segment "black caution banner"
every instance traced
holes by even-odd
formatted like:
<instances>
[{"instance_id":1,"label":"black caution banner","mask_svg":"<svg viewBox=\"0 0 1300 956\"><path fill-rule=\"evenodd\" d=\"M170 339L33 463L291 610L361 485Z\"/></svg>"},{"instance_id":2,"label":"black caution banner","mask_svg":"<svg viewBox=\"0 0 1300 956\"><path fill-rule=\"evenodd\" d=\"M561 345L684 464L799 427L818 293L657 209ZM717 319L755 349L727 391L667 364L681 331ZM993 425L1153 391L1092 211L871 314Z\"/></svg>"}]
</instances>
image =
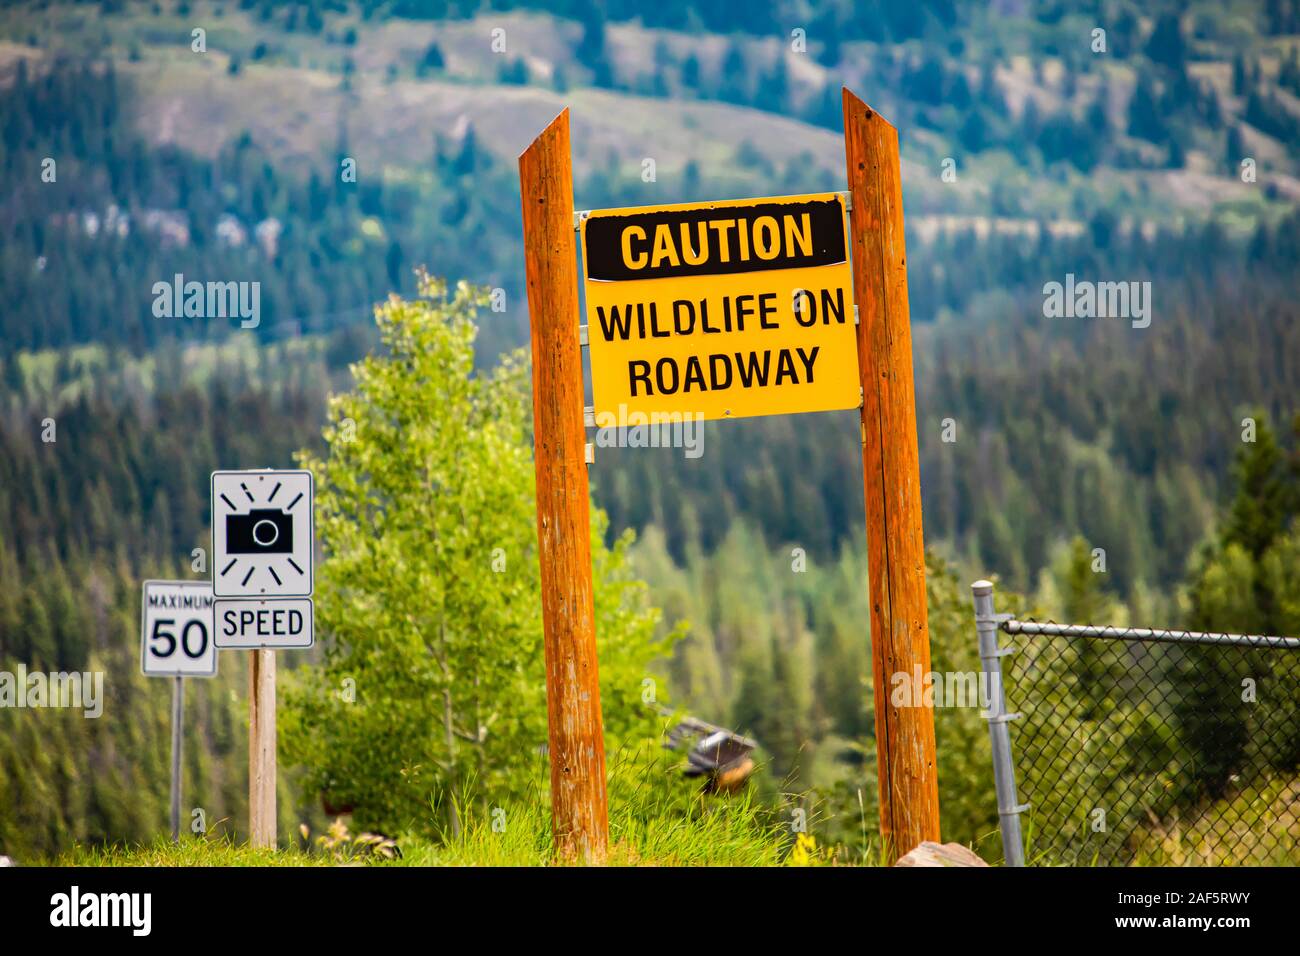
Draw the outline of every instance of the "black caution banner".
<instances>
[{"instance_id":1,"label":"black caution banner","mask_svg":"<svg viewBox=\"0 0 1300 956\"><path fill-rule=\"evenodd\" d=\"M719 275L831 265L846 262L843 202L836 196L785 202L767 200L751 204L705 203L594 215L583 224L585 236L586 274L589 281L621 281L707 275Z\"/></svg>"}]
</instances>

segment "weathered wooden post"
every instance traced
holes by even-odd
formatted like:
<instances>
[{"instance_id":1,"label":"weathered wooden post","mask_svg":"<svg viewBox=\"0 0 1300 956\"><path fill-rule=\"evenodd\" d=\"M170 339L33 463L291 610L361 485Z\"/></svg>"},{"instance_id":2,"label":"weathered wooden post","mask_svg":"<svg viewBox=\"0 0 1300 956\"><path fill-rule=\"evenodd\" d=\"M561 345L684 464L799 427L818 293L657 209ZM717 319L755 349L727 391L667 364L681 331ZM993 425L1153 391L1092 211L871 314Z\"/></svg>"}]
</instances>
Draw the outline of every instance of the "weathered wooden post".
<instances>
[{"instance_id":1,"label":"weathered wooden post","mask_svg":"<svg viewBox=\"0 0 1300 956\"><path fill-rule=\"evenodd\" d=\"M537 513L546 670L553 830L556 849L563 855L598 861L607 848L607 814L604 745L597 666L590 543L589 487L585 451L583 372L579 336L579 314L568 109L548 125L519 158L527 284L531 332Z\"/></svg>"},{"instance_id":2,"label":"weathered wooden post","mask_svg":"<svg viewBox=\"0 0 1300 956\"><path fill-rule=\"evenodd\" d=\"M249 651L249 798L250 844L258 848L275 848L277 840L276 782L277 778L276 729L276 662L274 649L259 648Z\"/></svg>"},{"instance_id":3,"label":"weathered wooden post","mask_svg":"<svg viewBox=\"0 0 1300 956\"><path fill-rule=\"evenodd\" d=\"M893 859L926 840L940 839L933 708L892 706L890 675L930 672L930 661L924 550L899 153L897 131L847 88L842 92L847 176L851 199L850 228L854 293L860 316L857 343L863 397L861 420L870 597L870 614L881 827L887 857Z\"/></svg>"}]
</instances>

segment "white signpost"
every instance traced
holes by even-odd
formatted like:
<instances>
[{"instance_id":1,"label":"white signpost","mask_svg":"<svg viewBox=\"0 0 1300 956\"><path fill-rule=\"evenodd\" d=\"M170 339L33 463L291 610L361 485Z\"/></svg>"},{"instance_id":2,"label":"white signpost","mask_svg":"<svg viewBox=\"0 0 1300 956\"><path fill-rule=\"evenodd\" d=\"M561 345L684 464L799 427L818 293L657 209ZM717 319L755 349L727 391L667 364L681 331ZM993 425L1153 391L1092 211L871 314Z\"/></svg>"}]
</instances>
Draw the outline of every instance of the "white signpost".
<instances>
[{"instance_id":1,"label":"white signpost","mask_svg":"<svg viewBox=\"0 0 1300 956\"><path fill-rule=\"evenodd\" d=\"M250 841L256 847L275 847L276 839L275 649L308 648L314 643L314 609L311 597L314 585L314 479L308 470L267 470L255 471L216 471L211 475L212 505L213 643L220 649L250 649L249 693Z\"/></svg>"},{"instance_id":2,"label":"white signpost","mask_svg":"<svg viewBox=\"0 0 1300 956\"><path fill-rule=\"evenodd\" d=\"M214 599L210 583L198 581L171 581L149 580L143 583L141 668L143 675L153 677L171 677L173 681L170 821L173 841L179 838L181 787L181 759L184 689L184 677L213 677L217 672L217 655L212 633Z\"/></svg>"}]
</instances>

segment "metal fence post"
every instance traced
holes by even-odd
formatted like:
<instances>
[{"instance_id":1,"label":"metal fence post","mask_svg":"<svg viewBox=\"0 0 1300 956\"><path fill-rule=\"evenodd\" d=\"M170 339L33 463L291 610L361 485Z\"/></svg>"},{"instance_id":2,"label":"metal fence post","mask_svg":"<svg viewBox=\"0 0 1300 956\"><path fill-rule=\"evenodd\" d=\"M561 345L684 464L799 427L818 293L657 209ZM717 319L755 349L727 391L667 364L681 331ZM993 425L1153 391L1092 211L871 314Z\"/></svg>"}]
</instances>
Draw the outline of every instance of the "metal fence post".
<instances>
[{"instance_id":1,"label":"metal fence post","mask_svg":"<svg viewBox=\"0 0 1300 956\"><path fill-rule=\"evenodd\" d=\"M1021 715L1007 713L1002 677L1001 660L1009 651L1000 649L998 643L998 619L994 611L993 584L985 579L972 584L982 674L989 692L989 710L983 715L988 722L993 760L996 795L1005 863L1009 866L1024 866L1023 842L1019 814L1029 806L1018 803L1008 723Z\"/></svg>"}]
</instances>

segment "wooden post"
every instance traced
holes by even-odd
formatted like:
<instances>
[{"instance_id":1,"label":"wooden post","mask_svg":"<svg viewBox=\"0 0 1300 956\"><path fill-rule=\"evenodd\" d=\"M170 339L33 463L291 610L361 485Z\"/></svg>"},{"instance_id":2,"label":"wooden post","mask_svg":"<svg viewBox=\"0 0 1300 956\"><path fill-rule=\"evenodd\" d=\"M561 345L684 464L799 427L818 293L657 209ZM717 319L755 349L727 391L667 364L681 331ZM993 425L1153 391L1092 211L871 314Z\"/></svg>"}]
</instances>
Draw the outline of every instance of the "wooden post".
<instances>
[{"instance_id":1,"label":"wooden post","mask_svg":"<svg viewBox=\"0 0 1300 956\"><path fill-rule=\"evenodd\" d=\"M579 335L579 315L568 109L557 116L519 158L527 287L531 332L537 514L546 671L553 833L557 850L563 855L593 861L603 857L608 842L604 743L597 669L590 542L590 511L583 414L584 390Z\"/></svg>"},{"instance_id":2,"label":"wooden post","mask_svg":"<svg viewBox=\"0 0 1300 956\"><path fill-rule=\"evenodd\" d=\"M277 840L276 799L277 764L276 759L276 695L275 680L276 666L274 650L259 648L250 651L249 676L249 795L250 845L259 848L275 848Z\"/></svg>"},{"instance_id":3,"label":"wooden post","mask_svg":"<svg viewBox=\"0 0 1300 956\"><path fill-rule=\"evenodd\" d=\"M870 614L881 831L887 857L892 860L925 841L940 839L933 708L892 706L890 698L892 674L928 674L930 662L919 467L898 138L894 128L845 87L842 94L848 187L851 197L850 230L855 301L860 313L857 342L863 397L861 424L870 598Z\"/></svg>"}]
</instances>

